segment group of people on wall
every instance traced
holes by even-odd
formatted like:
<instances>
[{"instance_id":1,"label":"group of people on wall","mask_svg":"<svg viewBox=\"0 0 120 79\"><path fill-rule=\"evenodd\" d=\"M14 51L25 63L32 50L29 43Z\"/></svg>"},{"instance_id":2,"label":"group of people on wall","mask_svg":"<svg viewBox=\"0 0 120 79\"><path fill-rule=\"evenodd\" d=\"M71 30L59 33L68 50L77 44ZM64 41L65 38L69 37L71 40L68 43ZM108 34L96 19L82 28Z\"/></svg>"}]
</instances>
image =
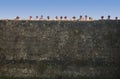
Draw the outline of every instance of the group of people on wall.
<instances>
[{"instance_id":1,"label":"group of people on wall","mask_svg":"<svg viewBox=\"0 0 120 79\"><path fill-rule=\"evenodd\" d=\"M31 16L29 16L29 20L62 20L67 21L67 20L70 21L77 21L75 20L82 21L91 21L95 20L91 17L88 17L86 14L83 18L83 16L78 17L80 18L78 19L74 16L70 19L66 16L62 17L64 16L57 17L59 16L55 16L55 18L53 19L50 18L50 16L47 16L45 19L42 14L40 17L38 16L37 15L35 19ZM111 16L109 14L107 20L111 20ZM20 20L20 17L18 16L14 19L16 20ZM104 20L104 16L101 16L101 20ZM118 20L118 17L115 17L115 20Z\"/></svg>"},{"instance_id":2,"label":"group of people on wall","mask_svg":"<svg viewBox=\"0 0 120 79\"><path fill-rule=\"evenodd\" d=\"M68 20L69 22L69 20L73 21L77 20L82 21L92 21L94 19L92 17L88 17L86 14L85 17L81 16L80 17L78 20L74 15L71 19L66 16L59 16L61 17L55 16L55 18L53 19L51 19L50 16L47 16L45 19L42 14L40 17L38 16L37 15L35 19L31 16L29 16L29 20L62 20L67 21ZM20 17L18 16L14 19L19 20L20 20Z\"/></svg>"}]
</instances>

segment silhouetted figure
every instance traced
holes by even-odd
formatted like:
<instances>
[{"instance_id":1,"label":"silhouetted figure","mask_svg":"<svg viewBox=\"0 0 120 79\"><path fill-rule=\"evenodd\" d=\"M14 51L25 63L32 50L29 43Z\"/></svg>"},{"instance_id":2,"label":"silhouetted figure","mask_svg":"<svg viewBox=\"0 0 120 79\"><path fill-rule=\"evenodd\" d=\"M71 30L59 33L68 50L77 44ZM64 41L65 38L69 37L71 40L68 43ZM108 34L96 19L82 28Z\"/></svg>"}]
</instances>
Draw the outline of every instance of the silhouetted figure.
<instances>
[{"instance_id":1,"label":"silhouetted figure","mask_svg":"<svg viewBox=\"0 0 120 79\"><path fill-rule=\"evenodd\" d=\"M92 21L92 19L93 18L89 17L89 21Z\"/></svg>"},{"instance_id":2,"label":"silhouetted figure","mask_svg":"<svg viewBox=\"0 0 120 79\"><path fill-rule=\"evenodd\" d=\"M40 20L44 20L43 15L41 15Z\"/></svg>"},{"instance_id":3,"label":"silhouetted figure","mask_svg":"<svg viewBox=\"0 0 120 79\"><path fill-rule=\"evenodd\" d=\"M115 20L118 21L118 17L115 17Z\"/></svg>"},{"instance_id":4,"label":"silhouetted figure","mask_svg":"<svg viewBox=\"0 0 120 79\"><path fill-rule=\"evenodd\" d=\"M19 20L21 18L18 16L17 15L16 20Z\"/></svg>"},{"instance_id":5,"label":"silhouetted figure","mask_svg":"<svg viewBox=\"0 0 120 79\"><path fill-rule=\"evenodd\" d=\"M80 22L82 20L82 16L80 16Z\"/></svg>"},{"instance_id":6,"label":"silhouetted figure","mask_svg":"<svg viewBox=\"0 0 120 79\"><path fill-rule=\"evenodd\" d=\"M58 20L58 16L57 17L56 15L55 20Z\"/></svg>"},{"instance_id":7,"label":"silhouetted figure","mask_svg":"<svg viewBox=\"0 0 120 79\"><path fill-rule=\"evenodd\" d=\"M74 16L73 15L72 20L76 20L76 17Z\"/></svg>"},{"instance_id":8,"label":"silhouetted figure","mask_svg":"<svg viewBox=\"0 0 120 79\"><path fill-rule=\"evenodd\" d=\"M39 18L40 17L36 16L36 20L39 20Z\"/></svg>"},{"instance_id":9,"label":"silhouetted figure","mask_svg":"<svg viewBox=\"0 0 120 79\"><path fill-rule=\"evenodd\" d=\"M47 20L50 20L50 16L47 16Z\"/></svg>"},{"instance_id":10,"label":"silhouetted figure","mask_svg":"<svg viewBox=\"0 0 120 79\"><path fill-rule=\"evenodd\" d=\"M66 17L65 15L64 20L67 20L67 16Z\"/></svg>"},{"instance_id":11,"label":"silhouetted figure","mask_svg":"<svg viewBox=\"0 0 120 79\"><path fill-rule=\"evenodd\" d=\"M108 17L108 20L110 20L110 14Z\"/></svg>"},{"instance_id":12,"label":"silhouetted figure","mask_svg":"<svg viewBox=\"0 0 120 79\"><path fill-rule=\"evenodd\" d=\"M85 15L85 21L87 21L87 15Z\"/></svg>"},{"instance_id":13,"label":"silhouetted figure","mask_svg":"<svg viewBox=\"0 0 120 79\"><path fill-rule=\"evenodd\" d=\"M61 20L64 18L61 16L60 19Z\"/></svg>"},{"instance_id":14,"label":"silhouetted figure","mask_svg":"<svg viewBox=\"0 0 120 79\"><path fill-rule=\"evenodd\" d=\"M30 16L29 19L32 20L32 16Z\"/></svg>"},{"instance_id":15,"label":"silhouetted figure","mask_svg":"<svg viewBox=\"0 0 120 79\"><path fill-rule=\"evenodd\" d=\"M104 20L104 16L101 16L101 20Z\"/></svg>"}]
</instances>

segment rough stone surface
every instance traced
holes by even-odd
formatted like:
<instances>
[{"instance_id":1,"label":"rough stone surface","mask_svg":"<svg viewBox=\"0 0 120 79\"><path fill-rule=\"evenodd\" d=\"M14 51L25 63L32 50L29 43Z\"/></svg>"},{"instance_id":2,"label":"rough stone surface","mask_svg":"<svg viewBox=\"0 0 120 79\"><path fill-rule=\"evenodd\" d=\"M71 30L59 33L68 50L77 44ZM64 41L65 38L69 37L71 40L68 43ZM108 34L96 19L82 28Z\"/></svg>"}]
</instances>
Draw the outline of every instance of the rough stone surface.
<instances>
[{"instance_id":1,"label":"rough stone surface","mask_svg":"<svg viewBox=\"0 0 120 79\"><path fill-rule=\"evenodd\" d=\"M77 78L81 76L91 77L95 77L120 78L119 74L120 72L120 21L111 21L113 20L105 21L94 21L90 22L70 21L17 21L5 20L1 20L0 23L0 76L17 77L40 77L61 78L70 77Z\"/></svg>"}]
</instances>

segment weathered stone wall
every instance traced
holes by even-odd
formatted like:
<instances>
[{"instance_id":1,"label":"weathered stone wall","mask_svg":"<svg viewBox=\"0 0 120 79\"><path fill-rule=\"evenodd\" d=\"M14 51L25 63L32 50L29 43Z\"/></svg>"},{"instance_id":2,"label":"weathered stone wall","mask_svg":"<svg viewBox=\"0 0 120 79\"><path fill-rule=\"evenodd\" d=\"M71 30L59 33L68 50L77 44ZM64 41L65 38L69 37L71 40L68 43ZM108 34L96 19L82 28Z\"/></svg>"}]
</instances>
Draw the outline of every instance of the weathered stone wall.
<instances>
[{"instance_id":1,"label":"weathered stone wall","mask_svg":"<svg viewBox=\"0 0 120 79\"><path fill-rule=\"evenodd\" d=\"M98 77L119 78L120 61L120 21L93 21L89 22L71 21L12 21L8 20L5 21L1 20L0 23L0 76L27 77L27 76L32 77L40 77L61 78L68 78L66 77L75 78L75 79L81 77L79 76L92 77Z\"/></svg>"}]
</instances>

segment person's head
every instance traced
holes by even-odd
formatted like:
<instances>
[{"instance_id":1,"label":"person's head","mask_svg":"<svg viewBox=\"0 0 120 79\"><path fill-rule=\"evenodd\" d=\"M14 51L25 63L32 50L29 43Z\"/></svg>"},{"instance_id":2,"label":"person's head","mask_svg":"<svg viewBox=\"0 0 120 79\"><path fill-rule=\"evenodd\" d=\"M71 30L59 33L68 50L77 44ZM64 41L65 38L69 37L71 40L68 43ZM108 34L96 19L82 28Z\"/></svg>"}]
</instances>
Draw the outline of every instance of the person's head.
<instances>
[{"instance_id":1,"label":"person's head","mask_svg":"<svg viewBox=\"0 0 120 79\"><path fill-rule=\"evenodd\" d=\"M20 17L18 16L16 18L18 21Z\"/></svg>"},{"instance_id":2,"label":"person's head","mask_svg":"<svg viewBox=\"0 0 120 79\"><path fill-rule=\"evenodd\" d=\"M118 20L118 17L115 17L115 20Z\"/></svg>"},{"instance_id":3,"label":"person's head","mask_svg":"<svg viewBox=\"0 0 120 79\"><path fill-rule=\"evenodd\" d=\"M58 16L54 17L57 19L58 19Z\"/></svg>"},{"instance_id":4,"label":"person's head","mask_svg":"<svg viewBox=\"0 0 120 79\"><path fill-rule=\"evenodd\" d=\"M91 20L91 17L89 17L89 20Z\"/></svg>"},{"instance_id":5,"label":"person's head","mask_svg":"<svg viewBox=\"0 0 120 79\"><path fill-rule=\"evenodd\" d=\"M82 16L79 17L82 18Z\"/></svg>"},{"instance_id":6,"label":"person's head","mask_svg":"<svg viewBox=\"0 0 120 79\"><path fill-rule=\"evenodd\" d=\"M38 18L38 16L35 17Z\"/></svg>"},{"instance_id":7,"label":"person's head","mask_svg":"<svg viewBox=\"0 0 120 79\"><path fill-rule=\"evenodd\" d=\"M104 16L101 16L102 21L104 18Z\"/></svg>"},{"instance_id":8,"label":"person's head","mask_svg":"<svg viewBox=\"0 0 120 79\"><path fill-rule=\"evenodd\" d=\"M48 21L50 18L48 15L47 17Z\"/></svg>"},{"instance_id":9,"label":"person's head","mask_svg":"<svg viewBox=\"0 0 120 79\"><path fill-rule=\"evenodd\" d=\"M74 16L71 18L76 19L76 17Z\"/></svg>"},{"instance_id":10,"label":"person's head","mask_svg":"<svg viewBox=\"0 0 120 79\"><path fill-rule=\"evenodd\" d=\"M32 17L32 16L29 17L31 21Z\"/></svg>"},{"instance_id":11,"label":"person's head","mask_svg":"<svg viewBox=\"0 0 120 79\"><path fill-rule=\"evenodd\" d=\"M108 20L110 20L110 15L108 15Z\"/></svg>"},{"instance_id":12,"label":"person's head","mask_svg":"<svg viewBox=\"0 0 120 79\"><path fill-rule=\"evenodd\" d=\"M65 16L64 19L67 19L67 16Z\"/></svg>"},{"instance_id":13,"label":"person's head","mask_svg":"<svg viewBox=\"0 0 120 79\"><path fill-rule=\"evenodd\" d=\"M43 18L43 15L41 15L41 18Z\"/></svg>"},{"instance_id":14,"label":"person's head","mask_svg":"<svg viewBox=\"0 0 120 79\"><path fill-rule=\"evenodd\" d=\"M62 20L63 18L61 15L60 19Z\"/></svg>"}]
</instances>

